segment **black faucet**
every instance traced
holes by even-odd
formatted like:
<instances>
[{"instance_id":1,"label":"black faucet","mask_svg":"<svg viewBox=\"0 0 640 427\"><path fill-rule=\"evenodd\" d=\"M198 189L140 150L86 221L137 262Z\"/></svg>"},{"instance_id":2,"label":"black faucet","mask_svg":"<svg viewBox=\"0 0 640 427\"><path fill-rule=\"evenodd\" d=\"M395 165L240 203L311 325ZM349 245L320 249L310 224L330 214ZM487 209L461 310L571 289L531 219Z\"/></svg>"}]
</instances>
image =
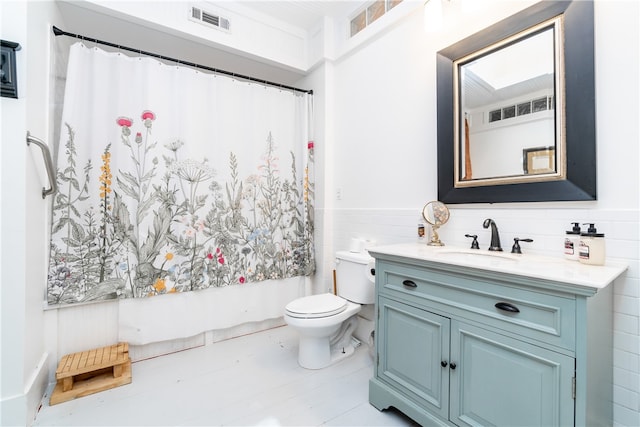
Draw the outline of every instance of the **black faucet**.
<instances>
[{"instance_id":1,"label":"black faucet","mask_svg":"<svg viewBox=\"0 0 640 427\"><path fill-rule=\"evenodd\" d=\"M496 224L493 219L488 218L483 223L483 228L489 228L491 225L491 240L490 247L487 249L490 251L502 251L498 229Z\"/></svg>"}]
</instances>

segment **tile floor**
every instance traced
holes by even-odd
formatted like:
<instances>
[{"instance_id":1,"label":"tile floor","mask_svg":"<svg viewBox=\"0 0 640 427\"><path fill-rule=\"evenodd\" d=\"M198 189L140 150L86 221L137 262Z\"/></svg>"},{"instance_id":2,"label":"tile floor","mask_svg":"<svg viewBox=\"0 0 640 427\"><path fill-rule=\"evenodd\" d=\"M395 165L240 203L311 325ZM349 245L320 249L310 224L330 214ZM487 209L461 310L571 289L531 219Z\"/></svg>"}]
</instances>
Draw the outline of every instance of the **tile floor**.
<instances>
[{"instance_id":1,"label":"tile floor","mask_svg":"<svg viewBox=\"0 0 640 427\"><path fill-rule=\"evenodd\" d=\"M351 357L323 370L306 370L297 365L297 334L286 325L265 331L132 364L132 384L119 387L52 406L47 403L54 384L49 387L33 426L145 426L155 425L186 426L190 425L213 426L229 425L234 426L416 426L411 420L394 409L379 411L368 403L368 381L374 371L368 345L362 344Z\"/></svg>"}]
</instances>

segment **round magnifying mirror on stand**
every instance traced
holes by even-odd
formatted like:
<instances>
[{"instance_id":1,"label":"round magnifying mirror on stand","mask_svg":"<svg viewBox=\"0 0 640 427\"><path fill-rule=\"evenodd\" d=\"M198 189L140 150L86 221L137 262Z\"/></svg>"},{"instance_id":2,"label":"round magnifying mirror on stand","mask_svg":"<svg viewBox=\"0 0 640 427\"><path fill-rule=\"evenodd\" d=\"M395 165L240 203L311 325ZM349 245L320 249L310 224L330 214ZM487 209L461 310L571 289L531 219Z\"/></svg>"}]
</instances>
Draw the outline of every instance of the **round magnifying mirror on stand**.
<instances>
[{"instance_id":1,"label":"round magnifying mirror on stand","mask_svg":"<svg viewBox=\"0 0 640 427\"><path fill-rule=\"evenodd\" d=\"M450 213L447 207L444 203L437 201L433 201L426 204L423 209L422 214L426 222L430 224L432 228L432 234L431 239L428 245L433 246L444 246L444 243L441 242L438 235L437 230L449 220Z\"/></svg>"}]
</instances>

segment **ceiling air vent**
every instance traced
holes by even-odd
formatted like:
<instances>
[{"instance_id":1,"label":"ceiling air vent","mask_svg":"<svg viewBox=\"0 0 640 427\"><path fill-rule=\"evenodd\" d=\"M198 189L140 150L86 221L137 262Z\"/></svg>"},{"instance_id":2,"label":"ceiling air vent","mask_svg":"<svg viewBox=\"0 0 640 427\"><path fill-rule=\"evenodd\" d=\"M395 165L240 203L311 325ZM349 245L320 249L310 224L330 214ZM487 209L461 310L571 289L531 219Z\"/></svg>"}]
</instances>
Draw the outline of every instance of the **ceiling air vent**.
<instances>
[{"instance_id":1,"label":"ceiling air vent","mask_svg":"<svg viewBox=\"0 0 640 427\"><path fill-rule=\"evenodd\" d=\"M208 26L228 31L230 29L230 25L229 20L218 15L214 13L209 12L197 7L191 7L189 18L191 20L202 24Z\"/></svg>"}]
</instances>

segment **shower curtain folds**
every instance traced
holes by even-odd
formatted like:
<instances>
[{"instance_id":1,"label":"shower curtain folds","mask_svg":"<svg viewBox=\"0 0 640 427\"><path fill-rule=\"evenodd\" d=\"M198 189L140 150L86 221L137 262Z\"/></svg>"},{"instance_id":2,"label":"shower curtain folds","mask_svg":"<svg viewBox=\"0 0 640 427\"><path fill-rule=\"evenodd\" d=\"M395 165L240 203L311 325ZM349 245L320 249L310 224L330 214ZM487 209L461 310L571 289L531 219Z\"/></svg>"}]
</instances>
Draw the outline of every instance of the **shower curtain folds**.
<instances>
[{"instance_id":1,"label":"shower curtain folds","mask_svg":"<svg viewBox=\"0 0 640 427\"><path fill-rule=\"evenodd\" d=\"M164 64L151 57L130 57L75 43L69 53L56 172L59 191L54 198L51 235L51 250L47 294L49 304L68 304L111 299L132 299L163 295L170 299L190 291L250 285L312 275L315 270L313 238L314 148L310 129L313 96L306 92L289 91L179 66ZM243 301L231 301L229 306L242 313ZM180 312L166 308L161 312L172 317ZM281 307L270 307L267 311L275 314Z\"/></svg>"}]
</instances>

